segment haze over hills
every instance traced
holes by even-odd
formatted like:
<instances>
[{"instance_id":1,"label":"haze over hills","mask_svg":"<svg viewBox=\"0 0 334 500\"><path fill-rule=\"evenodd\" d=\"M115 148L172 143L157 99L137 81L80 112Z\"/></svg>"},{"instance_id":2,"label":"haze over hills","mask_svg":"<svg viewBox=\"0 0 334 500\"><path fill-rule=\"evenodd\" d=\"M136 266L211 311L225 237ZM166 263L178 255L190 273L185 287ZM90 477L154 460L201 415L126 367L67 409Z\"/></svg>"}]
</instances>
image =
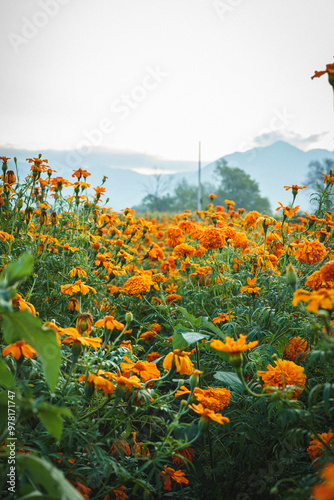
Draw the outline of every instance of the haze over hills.
<instances>
[{"instance_id":1,"label":"haze over hills","mask_svg":"<svg viewBox=\"0 0 334 500\"><path fill-rule=\"evenodd\" d=\"M86 180L94 187L101 184L103 176L107 176L105 199L109 198L108 206L112 206L116 210L139 204L145 195L155 190L156 176L143 174L152 173L161 174L165 178L167 187L165 192L172 192L176 184L184 178L191 184L197 184L197 170L198 166L196 161L171 161L144 154L131 153L124 151L109 151L97 149L88 154L84 155L75 151L60 151L48 150L42 151L42 157L48 159L50 167L57 171L57 174L71 181L73 171L80 167L86 169L92 175ZM305 152L283 141L279 141L271 145L264 147L258 147L242 153L238 152L222 157L227 161L229 166L241 168L259 183L261 195L268 197L273 211L278 205L278 200L287 205L291 200L291 190L286 192L283 186L293 184L304 185L309 163L314 160L322 161L326 158L333 158L333 152L321 149L316 149ZM28 176L29 166L25 159L37 156L40 152L1 147L1 155L11 157L17 156L20 176ZM202 164L202 181L215 184L216 180L214 174L215 162L208 164ZM309 197L312 191L307 188L299 193L296 202L304 210L309 209ZM14 169L13 162L9 161L9 168Z\"/></svg>"}]
</instances>

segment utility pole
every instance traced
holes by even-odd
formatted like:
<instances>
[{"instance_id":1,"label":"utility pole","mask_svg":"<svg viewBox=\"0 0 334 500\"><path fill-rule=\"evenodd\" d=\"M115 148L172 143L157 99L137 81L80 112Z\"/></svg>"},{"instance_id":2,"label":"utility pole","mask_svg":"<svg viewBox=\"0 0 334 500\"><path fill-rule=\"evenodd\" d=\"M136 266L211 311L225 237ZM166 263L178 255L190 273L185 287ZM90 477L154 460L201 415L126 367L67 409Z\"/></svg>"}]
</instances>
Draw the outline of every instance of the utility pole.
<instances>
[{"instance_id":1,"label":"utility pole","mask_svg":"<svg viewBox=\"0 0 334 500\"><path fill-rule=\"evenodd\" d=\"M201 180L201 143L199 140L199 151L198 170L198 184L197 203L197 210L199 210L199 212L202 208L202 199Z\"/></svg>"}]
</instances>

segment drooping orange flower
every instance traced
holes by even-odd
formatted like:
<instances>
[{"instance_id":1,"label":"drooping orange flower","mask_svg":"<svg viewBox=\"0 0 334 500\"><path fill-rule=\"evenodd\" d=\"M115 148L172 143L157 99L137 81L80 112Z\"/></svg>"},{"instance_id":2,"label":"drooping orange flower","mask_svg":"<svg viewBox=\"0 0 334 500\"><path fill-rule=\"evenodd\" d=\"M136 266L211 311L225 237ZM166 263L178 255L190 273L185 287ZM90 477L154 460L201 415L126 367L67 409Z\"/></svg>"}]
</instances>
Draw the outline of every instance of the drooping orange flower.
<instances>
[{"instance_id":1,"label":"drooping orange flower","mask_svg":"<svg viewBox=\"0 0 334 500\"><path fill-rule=\"evenodd\" d=\"M165 358L163 364L163 368L169 370L175 365L176 371L181 374L191 375L193 370L193 364L188 356L192 353L177 349L168 354Z\"/></svg>"},{"instance_id":2,"label":"drooping orange flower","mask_svg":"<svg viewBox=\"0 0 334 500\"><path fill-rule=\"evenodd\" d=\"M189 484L189 480L185 477L184 472L183 472L179 470L177 471L172 468L166 466L165 464L164 469L160 475L161 478L163 473L166 477L163 488L168 491L172 491L171 484L171 479L179 483Z\"/></svg>"},{"instance_id":3,"label":"drooping orange flower","mask_svg":"<svg viewBox=\"0 0 334 500\"><path fill-rule=\"evenodd\" d=\"M328 461L321 471L320 475L323 481L323 484L317 484L313 487L312 492L312 500L332 500L334 497L334 463Z\"/></svg>"},{"instance_id":4,"label":"drooping orange flower","mask_svg":"<svg viewBox=\"0 0 334 500\"><path fill-rule=\"evenodd\" d=\"M101 345L102 341L102 339L98 337L84 337L80 335L76 328L69 327L71 328L61 328L62 333L66 335L67 337L62 340L62 343L67 344L65 343L74 344L81 344L81 345L93 347L94 349L98 349Z\"/></svg>"},{"instance_id":5,"label":"drooping orange flower","mask_svg":"<svg viewBox=\"0 0 334 500\"><path fill-rule=\"evenodd\" d=\"M260 287L255 286L256 281L257 279L256 277L252 279L249 277L247 277L247 281L248 285L246 286L241 287L240 290L241 293L247 292L251 294L255 294L257 295L261 289Z\"/></svg>"},{"instance_id":6,"label":"drooping orange flower","mask_svg":"<svg viewBox=\"0 0 334 500\"><path fill-rule=\"evenodd\" d=\"M122 388L126 390L133 388L142 388L143 386L138 377L134 375L130 377L126 377L123 375L117 375L113 373L99 371L98 374L103 373L104 373L114 380L116 382L117 386Z\"/></svg>"},{"instance_id":7,"label":"drooping orange flower","mask_svg":"<svg viewBox=\"0 0 334 500\"><path fill-rule=\"evenodd\" d=\"M138 275L129 278L123 285L123 290L127 295L132 296L141 296L141 294L148 293L151 287L154 283L150 277L146 275Z\"/></svg>"},{"instance_id":8,"label":"drooping orange flower","mask_svg":"<svg viewBox=\"0 0 334 500\"><path fill-rule=\"evenodd\" d=\"M306 380L306 376L304 373L304 368L296 364L292 361L283 360L279 359L274 362L275 366L269 364L267 367L267 371L258 371L257 375L262 378L266 392L271 393L275 388L284 390L290 386L300 386L291 390L291 399L296 399L303 392Z\"/></svg>"},{"instance_id":9,"label":"drooping orange flower","mask_svg":"<svg viewBox=\"0 0 334 500\"><path fill-rule=\"evenodd\" d=\"M306 308L308 311L316 313L320 309L332 310L334 303L334 289L329 290L324 288L319 289L311 292L301 289L296 290L293 297L292 304L294 306L298 305L299 302L307 302L308 304Z\"/></svg>"},{"instance_id":10,"label":"drooping orange flower","mask_svg":"<svg viewBox=\"0 0 334 500\"><path fill-rule=\"evenodd\" d=\"M173 464L178 465L182 465L187 461L191 461L195 455L193 449L189 447L187 447L180 450L177 450L175 454L173 454L172 459Z\"/></svg>"},{"instance_id":11,"label":"drooping orange flower","mask_svg":"<svg viewBox=\"0 0 334 500\"><path fill-rule=\"evenodd\" d=\"M27 310L36 317L36 311L34 305L24 300L22 296L21 296L18 292L12 300L12 305L14 310L17 311L22 311Z\"/></svg>"},{"instance_id":12,"label":"drooping orange flower","mask_svg":"<svg viewBox=\"0 0 334 500\"><path fill-rule=\"evenodd\" d=\"M327 253L327 249L322 243L317 240L306 240L302 243L295 245L297 249L295 254L295 258L300 261L299 262L307 264L315 264L322 261Z\"/></svg>"},{"instance_id":13,"label":"drooping orange flower","mask_svg":"<svg viewBox=\"0 0 334 500\"><path fill-rule=\"evenodd\" d=\"M212 320L214 324L220 323L221 322L228 321L233 318L236 317L232 314L232 311L228 312L230 313L218 313L218 316L214 318Z\"/></svg>"},{"instance_id":14,"label":"drooping orange flower","mask_svg":"<svg viewBox=\"0 0 334 500\"><path fill-rule=\"evenodd\" d=\"M78 315L76 322L76 328L80 335L86 336L90 336L89 335L92 330L92 323L93 319L91 314L89 313L82 313Z\"/></svg>"},{"instance_id":15,"label":"drooping orange flower","mask_svg":"<svg viewBox=\"0 0 334 500\"><path fill-rule=\"evenodd\" d=\"M88 372L88 376L86 381L86 376L87 375L81 375L78 380L80 382L84 381L88 384L90 384L94 386L98 389L99 389L103 390L106 397L114 392L115 388L115 386L107 379L101 376L96 375L91 373L92 372Z\"/></svg>"},{"instance_id":16,"label":"drooping orange flower","mask_svg":"<svg viewBox=\"0 0 334 500\"><path fill-rule=\"evenodd\" d=\"M200 404L205 408L212 410L217 413L223 410L229 404L231 396L231 392L224 388L211 388L210 386L208 390L204 390L198 387L194 389L193 395Z\"/></svg>"},{"instance_id":17,"label":"drooping orange flower","mask_svg":"<svg viewBox=\"0 0 334 500\"><path fill-rule=\"evenodd\" d=\"M84 295L89 294L87 293L92 293L96 294L97 293L95 289L94 288L87 285L83 282L80 279L73 284L64 285L59 288L61 288L61 292L65 294L72 295L76 293L80 293Z\"/></svg>"},{"instance_id":18,"label":"drooping orange flower","mask_svg":"<svg viewBox=\"0 0 334 500\"><path fill-rule=\"evenodd\" d=\"M18 360L24 357L29 358L33 358L34 355L38 355L36 350L31 346L24 341L17 341L17 342L9 345L4 348L1 355L6 356L12 354L15 359Z\"/></svg>"},{"instance_id":19,"label":"drooping orange flower","mask_svg":"<svg viewBox=\"0 0 334 500\"><path fill-rule=\"evenodd\" d=\"M175 397L178 397L183 395L190 394L191 392L190 390L183 385L181 385L179 389L175 392Z\"/></svg>"},{"instance_id":20,"label":"drooping orange flower","mask_svg":"<svg viewBox=\"0 0 334 500\"><path fill-rule=\"evenodd\" d=\"M221 230L214 227L209 227L205 229L204 230L199 240L201 246L205 248L206 249L216 249L224 247L226 240L224 234Z\"/></svg>"},{"instance_id":21,"label":"drooping orange flower","mask_svg":"<svg viewBox=\"0 0 334 500\"><path fill-rule=\"evenodd\" d=\"M104 327L109 330L113 330L115 328L121 331L124 329L124 324L119 322L118 321L114 319L114 317L109 315L97 321L96 320L95 326L98 327Z\"/></svg>"},{"instance_id":22,"label":"drooping orange flower","mask_svg":"<svg viewBox=\"0 0 334 500\"><path fill-rule=\"evenodd\" d=\"M75 277L78 276L78 278L85 278L87 277L87 273L86 272L81 266L77 265L73 269L69 271L68 275L71 277Z\"/></svg>"},{"instance_id":23,"label":"drooping orange flower","mask_svg":"<svg viewBox=\"0 0 334 500\"><path fill-rule=\"evenodd\" d=\"M310 351L310 346L307 346L307 340L302 338L298 336L299 337L294 337L289 340L288 345L284 349L284 357L291 361L297 362L306 359L306 352Z\"/></svg>"},{"instance_id":24,"label":"drooping orange flower","mask_svg":"<svg viewBox=\"0 0 334 500\"><path fill-rule=\"evenodd\" d=\"M209 408L205 408L202 404L198 404L198 405L193 404L187 406L197 413L201 415L201 420L208 422L210 422L210 420L213 420L217 422L222 425L226 423L230 422L229 418L223 416L219 413L217 413Z\"/></svg>"}]
</instances>

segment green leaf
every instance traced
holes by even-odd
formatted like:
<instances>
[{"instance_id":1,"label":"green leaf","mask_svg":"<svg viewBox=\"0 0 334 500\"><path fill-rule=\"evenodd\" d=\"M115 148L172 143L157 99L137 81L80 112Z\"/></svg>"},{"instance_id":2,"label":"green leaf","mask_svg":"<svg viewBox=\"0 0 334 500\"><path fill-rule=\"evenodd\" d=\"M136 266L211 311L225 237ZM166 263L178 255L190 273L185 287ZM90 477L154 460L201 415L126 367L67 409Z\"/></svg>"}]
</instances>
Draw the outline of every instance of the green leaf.
<instances>
[{"instance_id":1,"label":"green leaf","mask_svg":"<svg viewBox=\"0 0 334 500\"><path fill-rule=\"evenodd\" d=\"M174 431L175 438L178 440L183 440L191 441L197 435L198 431L198 425L196 424L192 424L190 425L179 425Z\"/></svg>"},{"instance_id":2,"label":"green leaf","mask_svg":"<svg viewBox=\"0 0 334 500\"><path fill-rule=\"evenodd\" d=\"M62 415L72 417L72 413L66 408L57 407L52 405L48 403L43 403L39 405L37 414L39 418L46 428L49 433L53 436L59 441L61 437L62 433L63 425Z\"/></svg>"},{"instance_id":3,"label":"green leaf","mask_svg":"<svg viewBox=\"0 0 334 500\"><path fill-rule=\"evenodd\" d=\"M198 342L204 339L208 339L209 337L210 336L206 335L196 332L184 332L180 334L184 338L188 345L189 346L194 343Z\"/></svg>"},{"instance_id":4,"label":"green leaf","mask_svg":"<svg viewBox=\"0 0 334 500\"><path fill-rule=\"evenodd\" d=\"M31 454L18 454L16 457L18 470L19 472L18 477L22 477L23 473L30 475L32 480L36 487L39 487L47 492L47 498L50 500L82 500L82 496L77 491L66 479L62 472L50 463Z\"/></svg>"},{"instance_id":5,"label":"green leaf","mask_svg":"<svg viewBox=\"0 0 334 500\"><path fill-rule=\"evenodd\" d=\"M188 312L185 308L178 306L178 309L189 322L194 326L195 326L198 324L198 320L201 321L201 318L197 318Z\"/></svg>"},{"instance_id":6,"label":"green leaf","mask_svg":"<svg viewBox=\"0 0 334 500\"><path fill-rule=\"evenodd\" d=\"M12 297L10 292L11 291L3 288L0 288L0 313L12 312L12 306L11 301Z\"/></svg>"},{"instance_id":7,"label":"green leaf","mask_svg":"<svg viewBox=\"0 0 334 500\"><path fill-rule=\"evenodd\" d=\"M34 348L35 348L41 360L47 383L51 391L54 392L58 379L61 360L60 346L58 345L55 332L52 329L42 328L41 321L26 310L13 313L8 313L3 315L2 329L3 329L5 341L8 343L13 343L20 340L24 340Z\"/></svg>"},{"instance_id":8,"label":"green leaf","mask_svg":"<svg viewBox=\"0 0 334 500\"><path fill-rule=\"evenodd\" d=\"M187 342L184 338L182 334L177 331L174 331L173 338L173 350L178 349L185 349L188 347L188 343Z\"/></svg>"},{"instance_id":9,"label":"green leaf","mask_svg":"<svg viewBox=\"0 0 334 500\"><path fill-rule=\"evenodd\" d=\"M224 384L225 387L235 391L239 392L243 391L243 385L239 378L235 372L227 372L219 371L214 374L214 378L215 378Z\"/></svg>"},{"instance_id":10,"label":"green leaf","mask_svg":"<svg viewBox=\"0 0 334 500\"><path fill-rule=\"evenodd\" d=\"M14 377L12 373L10 371L6 363L2 360L0 360L0 385L5 388L8 389L14 386Z\"/></svg>"},{"instance_id":11,"label":"green leaf","mask_svg":"<svg viewBox=\"0 0 334 500\"><path fill-rule=\"evenodd\" d=\"M224 338L223 331L222 333L221 329L214 324L208 321L204 321L203 324L204 327L207 328L213 332L217 334L222 338Z\"/></svg>"},{"instance_id":12,"label":"green leaf","mask_svg":"<svg viewBox=\"0 0 334 500\"><path fill-rule=\"evenodd\" d=\"M23 253L18 261L10 264L6 267L5 273L7 280L7 286L13 286L31 274L33 270L33 256L27 253Z\"/></svg>"}]
</instances>

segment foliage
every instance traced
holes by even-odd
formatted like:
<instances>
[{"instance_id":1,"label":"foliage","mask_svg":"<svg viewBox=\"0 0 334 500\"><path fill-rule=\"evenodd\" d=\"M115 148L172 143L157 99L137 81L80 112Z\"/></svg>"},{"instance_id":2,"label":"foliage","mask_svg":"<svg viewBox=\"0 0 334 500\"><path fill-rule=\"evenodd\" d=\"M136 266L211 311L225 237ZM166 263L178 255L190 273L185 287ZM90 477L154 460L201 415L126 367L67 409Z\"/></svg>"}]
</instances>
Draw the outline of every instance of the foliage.
<instances>
[{"instance_id":1,"label":"foliage","mask_svg":"<svg viewBox=\"0 0 334 500\"><path fill-rule=\"evenodd\" d=\"M254 211L246 213L234 209L233 203L218 204L221 195L231 200L234 186L226 181L216 193L217 198L201 211L178 213L172 217L139 217L128 208L117 214L100 203L104 188L97 186L93 200L86 196L88 172L78 168L70 182L52 173L46 161L39 158L30 159L31 171L22 182L17 182L3 157L3 173L0 193L1 249L0 303L1 323L0 398L1 488L10 495L6 481L14 459L17 498L90 498L95 500L173 498L193 499L220 498L247 500L275 496L290 499L310 498L313 486L320 481L317 471L333 460L334 375L333 304L334 263L333 220L324 210L332 192L334 177L327 177L324 187L315 194L320 201L315 215L296 219L293 208L296 192L290 207L284 207L281 221ZM228 173L248 184L248 194L258 192L252 180L221 163L217 170L223 181ZM185 181L179 188L178 195L189 192L190 202L192 189Z\"/></svg>"}]
</instances>

